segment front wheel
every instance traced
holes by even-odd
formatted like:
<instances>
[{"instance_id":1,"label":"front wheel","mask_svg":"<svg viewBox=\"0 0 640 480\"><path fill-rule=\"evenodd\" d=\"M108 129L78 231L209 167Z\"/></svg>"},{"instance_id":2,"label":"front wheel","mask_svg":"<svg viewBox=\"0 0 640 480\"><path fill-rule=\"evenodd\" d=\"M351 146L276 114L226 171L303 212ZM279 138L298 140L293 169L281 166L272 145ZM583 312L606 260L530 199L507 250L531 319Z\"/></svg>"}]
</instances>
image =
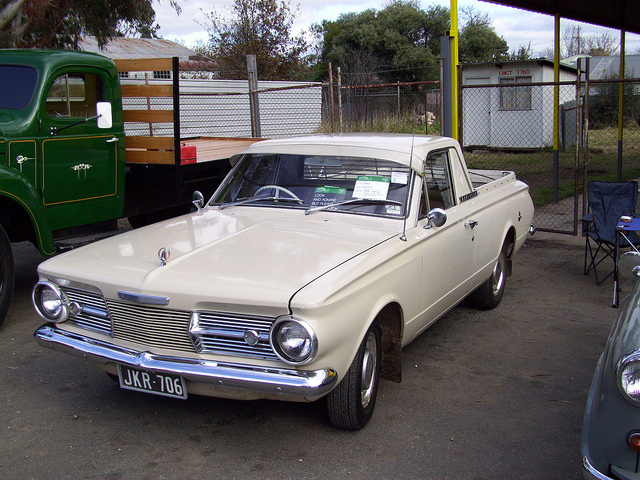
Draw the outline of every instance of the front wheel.
<instances>
[{"instance_id":1,"label":"front wheel","mask_svg":"<svg viewBox=\"0 0 640 480\"><path fill-rule=\"evenodd\" d=\"M375 321L367 332L347 373L340 383L328 396L327 402L329 418L332 424L337 427L352 430L359 430L367 424L371 418L374 410L378 387L381 361L381 330Z\"/></svg>"},{"instance_id":2,"label":"front wheel","mask_svg":"<svg viewBox=\"0 0 640 480\"><path fill-rule=\"evenodd\" d=\"M3 227L0 226L0 326L4 320L10 305L14 289L15 279L15 272L13 255L10 241Z\"/></svg>"},{"instance_id":3,"label":"front wheel","mask_svg":"<svg viewBox=\"0 0 640 480\"><path fill-rule=\"evenodd\" d=\"M499 257L489 278L472 293L470 298L472 302L477 308L486 309L492 309L496 307L500 304L505 289L507 274L507 257L506 248L502 248Z\"/></svg>"}]
</instances>

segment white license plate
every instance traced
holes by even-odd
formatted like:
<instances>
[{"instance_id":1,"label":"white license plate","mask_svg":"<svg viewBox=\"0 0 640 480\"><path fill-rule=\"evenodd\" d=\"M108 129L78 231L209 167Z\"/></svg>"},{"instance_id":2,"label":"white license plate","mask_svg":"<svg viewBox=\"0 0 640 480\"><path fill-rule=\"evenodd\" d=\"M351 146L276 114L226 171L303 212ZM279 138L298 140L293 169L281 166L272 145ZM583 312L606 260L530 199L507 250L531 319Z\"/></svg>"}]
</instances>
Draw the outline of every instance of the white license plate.
<instances>
[{"instance_id":1,"label":"white license plate","mask_svg":"<svg viewBox=\"0 0 640 480\"><path fill-rule=\"evenodd\" d=\"M150 393L175 398L187 399L187 394L183 377L179 375L164 373L160 373L147 370L137 369L122 365L118 365L120 386L121 388Z\"/></svg>"}]
</instances>

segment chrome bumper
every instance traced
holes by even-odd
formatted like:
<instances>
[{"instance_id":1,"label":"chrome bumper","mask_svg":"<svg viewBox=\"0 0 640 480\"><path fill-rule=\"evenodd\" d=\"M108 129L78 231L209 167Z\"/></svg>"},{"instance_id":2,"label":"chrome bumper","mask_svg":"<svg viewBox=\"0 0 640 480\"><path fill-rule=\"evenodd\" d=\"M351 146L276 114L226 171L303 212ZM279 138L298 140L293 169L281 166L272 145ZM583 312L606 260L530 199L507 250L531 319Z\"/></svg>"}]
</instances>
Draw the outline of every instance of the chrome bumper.
<instances>
[{"instance_id":1,"label":"chrome bumper","mask_svg":"<svg viewBox=\"0 0 640 480\"><path fill-rule=\"evenodd\" d=\"M583 459L583 469L582 471L584 480L614 480L608 476L603 474L593 467L589 461L589 459L585 456Z\"/></svg>"},{"instance_id":2,"label":"chrome bumper","mask_svg":"<svg viewBox=\"0 0 640 480\"><path fill-rule=\"evenodd\" d=\"M187 381L211 385L216 387L240 390L267 395L281 395L291 397L298 397L310 400L322 397L334 387L337 380L337 373L331 369L324 369L312 371L303 371L291 369L256 366L179 357L164 356L130 349L99 340L87 338L77 334L61 330L53 324L45 324L34 332L34 337L40 345L81 358L97 365L105 365L110 363L121 364L154 371L182 375Z\"/></svg>"}]
</instances>

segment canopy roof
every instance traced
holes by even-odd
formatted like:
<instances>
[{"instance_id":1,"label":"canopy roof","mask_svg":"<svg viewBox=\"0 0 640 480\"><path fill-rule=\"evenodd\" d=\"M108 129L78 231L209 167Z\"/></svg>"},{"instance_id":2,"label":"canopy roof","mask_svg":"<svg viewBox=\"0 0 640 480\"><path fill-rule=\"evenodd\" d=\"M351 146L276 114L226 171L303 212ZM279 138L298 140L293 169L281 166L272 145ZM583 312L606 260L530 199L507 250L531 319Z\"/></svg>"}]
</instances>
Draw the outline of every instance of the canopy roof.
<instances>
[{"instance_id":1,"label":"canopy roof","mask_svg":"<svg viewBox=\"0 0 640 480\"><path fill-rule=\"evenodd\" d=\"M558 14L563 18L579 21L640 34L640 1L636 0L483 0L488 2L522 9L530 11L552 15Z\"/></svg>"}]
</instances>

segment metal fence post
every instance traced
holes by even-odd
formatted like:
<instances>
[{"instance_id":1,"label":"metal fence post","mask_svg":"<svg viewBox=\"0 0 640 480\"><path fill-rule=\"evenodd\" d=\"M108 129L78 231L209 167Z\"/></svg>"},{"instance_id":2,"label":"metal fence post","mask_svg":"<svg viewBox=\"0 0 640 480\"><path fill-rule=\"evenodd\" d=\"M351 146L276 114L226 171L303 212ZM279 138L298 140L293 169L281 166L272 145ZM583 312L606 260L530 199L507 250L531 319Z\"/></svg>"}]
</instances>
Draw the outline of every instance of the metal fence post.
<instances>
[{"instance_id":1,"label":"metal fence post","mask_svg":"<svg viewBox=\"0 0 640 480\"><path fill-rule=\"evenodd\" d=\"M343 131L343 118L342 95L341 72L341 67L338 67L338 96L339 118L339 132L342 133Z\"/></svg>"},{"instance_id":2,"label":"metal fence post","mask_svg":"<svg viewBox=\"0 0 640 480\"><path fill-rule=\"evenodd\" d=\"M331 132L335 134L335 124L334 120L335 116L334 99L333 76L332 68L332 64L333 63L329 62L329 90L330 104L331 126Z\"/></svg>"},{"instance_id":3,"label":"metal fence post","mask_svg":"<svg viewBox=\"0 0 640 480\"><path fill-rule=\"evenodd\" d=\"M251 119L252 137L257 138L261 137L260 115L259 110L259 101L257 77L257 67L255 55L247 55L247 63L249 87L249 91L250 113Z\"/></svg>"}]
</instances>

